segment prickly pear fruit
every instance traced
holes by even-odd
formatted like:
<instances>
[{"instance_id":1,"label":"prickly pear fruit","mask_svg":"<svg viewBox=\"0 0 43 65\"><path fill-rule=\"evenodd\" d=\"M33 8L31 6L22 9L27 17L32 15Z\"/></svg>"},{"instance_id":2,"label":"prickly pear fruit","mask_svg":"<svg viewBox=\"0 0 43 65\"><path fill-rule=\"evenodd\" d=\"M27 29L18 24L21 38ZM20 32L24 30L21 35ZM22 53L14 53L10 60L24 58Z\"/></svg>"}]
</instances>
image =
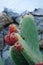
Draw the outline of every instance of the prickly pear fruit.
<instances>
[{"instance_id":1,"label":"prickly pear fruit","mask_svg":"<svg viewBox=\"0 0 43 65\"><path fill-rule=\"evenodd\" d=\"M22 50L22 47L20 43L18 41L14 44L14 48L19 52L23 51Z\"/></svg>"},{"instance_id":2,"label":"prickly pear fruit","mask_svg":"<svg viewBox=\"0 0 43 65\"><path fill-rule=\"evenodd\" d=\"M10 39L12 43L16 43L18 41L18 37L14 32L10 34Z\"/></svg>"},{"instance_id":3,"label":"prickly pear fruit","mask_svg":"<svg viewBox=\"0 0 43 65\"><path fill-rule=\"evenodd\" d=\"M5 42L10 46L12 46L14 43L11 42L10 37L11 36L7 35L5 37Z\"/></svg>"},{"instance_id":4,"label":"prickly pear fruit","mask_svg":"<svg viewBox=\"0 0 43 65\"><path fill-rule=\"evenodd\" d=\"M43 62L39 62L41 63L34 64L37 65L43 65Z\"/></svg>"},{"instance_id":5,"label":"prickly pear fruit","mask_svg":"<svg viewBox=\"0 0 43 65\"><path fill-rule=\"evenodd\" d=\"M10 24L9 27L9 31L10 33L15 32L17 32L17 29L15 24Z\"/></svg>"}]
</instances>

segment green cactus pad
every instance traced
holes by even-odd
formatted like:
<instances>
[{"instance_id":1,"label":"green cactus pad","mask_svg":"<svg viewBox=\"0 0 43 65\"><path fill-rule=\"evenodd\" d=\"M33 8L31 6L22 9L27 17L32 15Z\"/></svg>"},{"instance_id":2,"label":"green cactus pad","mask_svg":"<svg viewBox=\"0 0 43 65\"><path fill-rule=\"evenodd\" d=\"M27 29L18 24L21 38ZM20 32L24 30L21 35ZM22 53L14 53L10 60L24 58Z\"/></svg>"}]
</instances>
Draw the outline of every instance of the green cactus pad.
<instances>
[{"instance_id":1,"label":"green cactus pad","mask_svg":"<svg viewBox=\"0 0 43 65\"><path fill-rule=\"evenodd\" d=\"M30 47L31 48L33 52L32 53L34 52L33 56L35 53L38 57L37 58L39 57L40 60L42 58L42 62L43 61L43 57L41 53L39 49L38 34L37 29L37 28L35 24L35 23L34 19L32 15L28 15L24 16L21 20L20 25L20 36L21 34L22 38L24 38L24 39L28 45L28 47ZM40 59L40 56L42 56L42 57Z\"/></svg>"},{"instance_id":2,"label":"green cactus pad","mask_svg":"<svg viewBox=\"0 0 43 65\"><path fill-rule=\"evenodd\" d=\"M10 48L10 57L13 61L15 64L16 65L29 65L27 61L26 61L24 57L21 53L16 51L13 46Z\"/></svg>"},{"instance_id":3,"label":"green cactus pad","mask_svg":"<svg viewBox=\"0 0 43 65\"><path fill-rule=\"evenodd\" d=\"M37 50L39 48L39 43L38 43L38 33L37 33L37 29L35 24L34 19L31 15L25 15L24 18L22 18L20 23L20 34L28 44L33 50ZM30 43L29 43L30 42ZM37 48L37 49L36 49Z\"/></svg>"},{"instance_id":4,"label":"green cactus pad","mask_svg":"<svg viewBox=\"0 0 43 65\"><path fill-rule=\"evenodd\" d=\"M1 57L0 58L0 65L4 65L4 64Z\"/></svg>"}]
</instances>

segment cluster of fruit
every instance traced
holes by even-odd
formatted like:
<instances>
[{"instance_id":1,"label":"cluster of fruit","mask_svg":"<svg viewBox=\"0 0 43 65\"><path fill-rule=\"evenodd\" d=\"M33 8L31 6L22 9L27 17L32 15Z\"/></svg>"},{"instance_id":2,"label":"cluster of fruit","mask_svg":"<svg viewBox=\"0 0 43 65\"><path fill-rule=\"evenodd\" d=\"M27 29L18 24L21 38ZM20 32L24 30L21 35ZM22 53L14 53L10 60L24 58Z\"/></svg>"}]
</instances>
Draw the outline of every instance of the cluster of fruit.
<instances>
[{"instance_id":1,"label":"cluster of fruit","mask_svg":"<svg viewBox=\"0 0 43 65\"><path fill-rule=\"evenodd\" d=\"M17 51L21 51L22 50L22 46L19 44L18 40L18 36L16 35L17 31L16 25L14 24L10 24L8 29L8 33L5 37L5 42L10 46L14 45L14 47Z\"/></svg>"}]
</instances>

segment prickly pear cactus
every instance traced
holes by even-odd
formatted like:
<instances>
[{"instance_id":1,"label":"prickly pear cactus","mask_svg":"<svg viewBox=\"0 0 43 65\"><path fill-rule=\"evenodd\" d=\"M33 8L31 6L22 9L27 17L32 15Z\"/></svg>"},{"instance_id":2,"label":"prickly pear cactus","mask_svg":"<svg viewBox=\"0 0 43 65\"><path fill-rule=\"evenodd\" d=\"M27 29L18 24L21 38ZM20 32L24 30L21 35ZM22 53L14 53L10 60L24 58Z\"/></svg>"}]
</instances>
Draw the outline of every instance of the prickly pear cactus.
<instances>
[{"instance_id":1,"label":"prickly pear cactus","mask_svg":"<svg viewBox=\"0 0 43 65\"><path fill-rule=\"evenodd\" d=\"M13 49L13 47L10 48L10 56L16 64L17 65L26 65L24 64L29 65L34 65L38 63L43 62L43 56L40 51L39 48L38 35L36 25L35 25L33 16L29 15L27 15L23 17L20 22L20 33L16 35L18 35L18 40L20 44L21 44L23 49L22 50L20 53ZM26 62L26 63L25 64L25 62Z\"/></svg>"},{"instance_id":2,"label":"prickly pear cactus","mask_svg":"<svg viewBox=\"0 0 43 65\"><path fill-rule=\"evenodd\" d=\"M29 47L31 48L32 51L33 51L32 53L34 53L33 55L35 55L37 58L38 59L37 61L39 62L43 62L43 58L41 53L39 49L39 42L38 42L38 33L37 33L37 29L35 23L34 23L34 19L32 15L26 15L26 16L24 16L24 18L21 20L21 22L20 22L20 34L23 37L27 44L28 44ZM38 58L40 58L38 59ZM36 55L35 54L36 54ZM40 60L39 60L40 59Z\"/></svg>"}]
</instances>

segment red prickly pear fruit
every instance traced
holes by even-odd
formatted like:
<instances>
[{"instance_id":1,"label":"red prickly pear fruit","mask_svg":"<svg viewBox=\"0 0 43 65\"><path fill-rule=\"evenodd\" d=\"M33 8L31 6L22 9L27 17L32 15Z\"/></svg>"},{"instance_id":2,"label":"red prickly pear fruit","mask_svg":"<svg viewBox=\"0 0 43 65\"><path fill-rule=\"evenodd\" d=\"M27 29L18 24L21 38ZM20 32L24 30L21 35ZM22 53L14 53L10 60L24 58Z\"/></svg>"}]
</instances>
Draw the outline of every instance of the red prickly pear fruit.
<instances>
[{"instance_id":1,"label":"red prickly pear fruit","mask_svg":"<svg viewBox=\"0 0 43 65\"><path fill-rule=\"evenodd\" d=\"M10 33L15 32L16 34L17 30L16 25L14 24L10 24L9 27L9 31Z\"/></svg>"},{"instance_id":2,"label":"red prickly pear fruit","mask_svg":"<svg viewBox=\"0 0 43 65\"><path fill-rule=\"evenodd\" d=\"M10 37L11 36L7 35L5 37L5 42L10 46L14 45L13 44L10 40Z\"/></svg>"},{"instance_id":3,"label":"red prickly pear fruit","mask_svg":"<svg viewBox=\"0 0 43 65\"><path fill-rule=\"evenodd\" d=\"M14 32L10 34L10 40L14 43L16 43L18 40L18 35L17 37L16 32L15 34Z\"/></svg>"},{"instance_id":4,"label":"red prickly pear fruit","mask_svg":"<svg viewBox=\"0 0 43 65\"><path fill-rule=\"evenodd\" d=\"M20 51L18 52L22 51L22 47L18 41L14 44L14 48L18 51Z\"/></svg>"},{"instance_id":5,"label":"red prickly pear fruit","mask_svg":"<svg viewBox=\"0 0 43 65\"><path fill-rule=\"evenodd\" d=\"M41 63L34 64L37 65L43 65L43 62L39 62Z\"/></svg>"}]
</instances>

